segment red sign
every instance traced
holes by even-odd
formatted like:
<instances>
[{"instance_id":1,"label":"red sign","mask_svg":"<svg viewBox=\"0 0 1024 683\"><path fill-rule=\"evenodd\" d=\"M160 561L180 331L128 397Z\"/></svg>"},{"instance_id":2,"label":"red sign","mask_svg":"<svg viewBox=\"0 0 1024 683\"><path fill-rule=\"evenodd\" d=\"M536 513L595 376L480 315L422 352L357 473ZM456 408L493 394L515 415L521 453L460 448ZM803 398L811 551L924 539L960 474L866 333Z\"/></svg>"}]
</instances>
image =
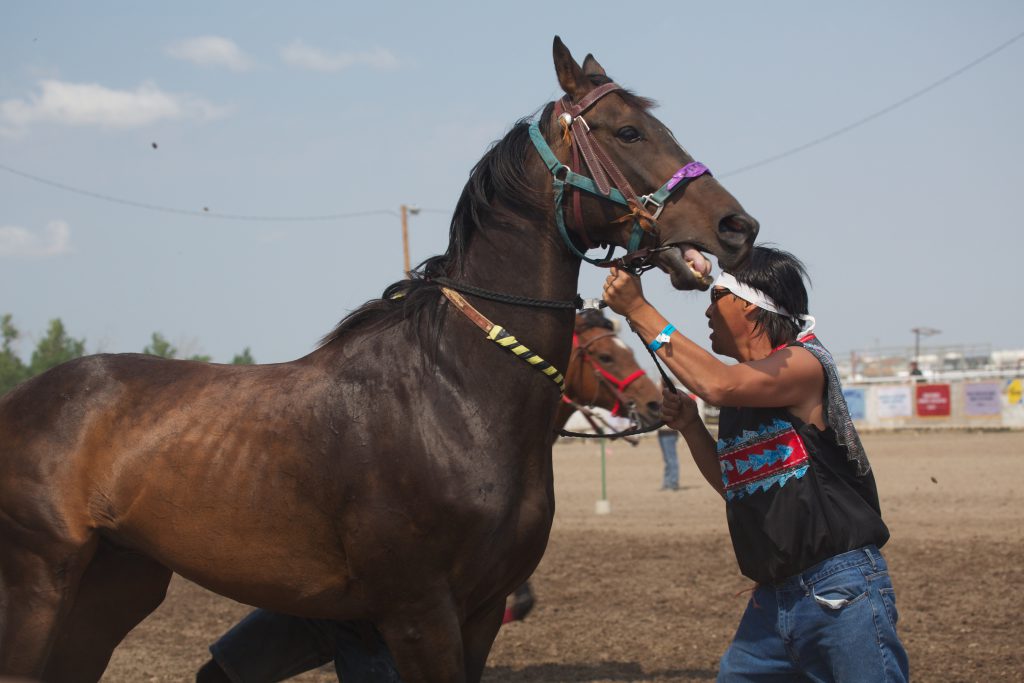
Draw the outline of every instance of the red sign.
<instances>
[{"instance_id":1,"label":"red sign","mask_svg":"<svg viewBox=\"0 0 1024 683\"><path fill-rule=\"evenodd\" d=\"M917 414L920 417L949 417L951 413L951 387L947 384L919 384L915 386Z\"/></svg>"}]
</instances>

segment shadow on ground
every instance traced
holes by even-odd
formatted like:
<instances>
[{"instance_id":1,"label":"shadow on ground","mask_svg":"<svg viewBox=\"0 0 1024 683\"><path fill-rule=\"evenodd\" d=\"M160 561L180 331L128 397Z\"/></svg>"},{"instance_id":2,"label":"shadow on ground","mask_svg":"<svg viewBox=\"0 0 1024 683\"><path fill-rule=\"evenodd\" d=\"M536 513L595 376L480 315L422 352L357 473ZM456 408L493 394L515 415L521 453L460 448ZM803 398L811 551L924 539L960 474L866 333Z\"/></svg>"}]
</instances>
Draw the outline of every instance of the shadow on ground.
<instances>
[{"instance_id":1,"label":"shadow on ground","mask_svg":"<svg viewBox=\"0 0 1024 683\"><path fill-rule=\"evenodd\" d=\"M717 671L706 669L670 669L647 671L640 664L633 662L604 662L599 664L588 665L570 664L540 664L517 668L504 666L490 667L485 671L484 680L488 683L564 683L606 681L616 682L714 680Z\"/></svg>"}]
</instances>

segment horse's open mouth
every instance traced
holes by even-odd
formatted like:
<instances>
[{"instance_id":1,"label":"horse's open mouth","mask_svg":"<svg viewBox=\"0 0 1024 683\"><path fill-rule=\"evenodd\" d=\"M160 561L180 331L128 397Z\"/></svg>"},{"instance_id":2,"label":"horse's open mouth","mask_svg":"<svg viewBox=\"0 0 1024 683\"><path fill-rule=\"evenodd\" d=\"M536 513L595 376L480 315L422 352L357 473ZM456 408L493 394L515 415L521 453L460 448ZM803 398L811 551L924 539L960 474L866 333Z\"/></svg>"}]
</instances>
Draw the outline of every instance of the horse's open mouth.
<instances>
[{"instance_id":1,"label":"horse's open mouth","mask_svg":"<svg viewBox=\"0 0 1024 683\"><path fill-rule=\"evenodd\" d=\"M712 265L707 255L695 246L687 244L675 244L670 248L655 255L653 261L660 269L669 274L673 287L680 290L707 290L713 282L712 271Z\"/></svg>"}]
</instances>

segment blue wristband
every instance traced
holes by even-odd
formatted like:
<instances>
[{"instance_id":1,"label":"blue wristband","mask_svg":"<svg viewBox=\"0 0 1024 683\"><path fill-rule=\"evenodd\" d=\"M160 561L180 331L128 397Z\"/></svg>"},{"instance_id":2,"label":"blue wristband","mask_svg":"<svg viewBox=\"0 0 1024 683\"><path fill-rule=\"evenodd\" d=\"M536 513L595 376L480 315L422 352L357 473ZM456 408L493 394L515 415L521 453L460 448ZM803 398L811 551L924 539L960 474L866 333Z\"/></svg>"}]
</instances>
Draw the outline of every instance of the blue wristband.
<instances>
[{"instance_id":1,"label":"blue wristband","mask_svg":"<svg viewBox=\"0 0 1024 683\"><path fill-rule=\"evenodd\" d=\"M668 324L655 338L647 347L652 351L657 351L662 345L670 342L670 336L676 329L673 324Z\"/></svg>"}]
</instances>

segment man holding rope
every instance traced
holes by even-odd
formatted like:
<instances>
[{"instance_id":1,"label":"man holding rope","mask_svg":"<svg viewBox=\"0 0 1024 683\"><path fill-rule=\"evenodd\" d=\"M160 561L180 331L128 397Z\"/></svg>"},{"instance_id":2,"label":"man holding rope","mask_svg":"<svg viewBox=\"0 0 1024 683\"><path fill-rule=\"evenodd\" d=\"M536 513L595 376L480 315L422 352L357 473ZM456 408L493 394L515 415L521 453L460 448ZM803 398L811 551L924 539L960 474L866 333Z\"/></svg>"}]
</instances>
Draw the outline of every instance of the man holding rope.
<instances>
[{"instance_id":1,"label":"man holding rope","mask_svg":"<svg viewBox=\"0 0 1024 683\"><path fill-rule=\"evenodd\" d=\"M667 425L681 432L702 475L725 499L731 538L741 572L757 583L732 643L720 661L719 681L907 681L908 660L895 628L898 616L886 562L878 550L890 537L881 515L873 473L844 401L834 360L813 333L803 263L785 251L758 246L744 270L720 275L711 289L711 303L706 312L713 351L739 362L728 366L683 335L644 298L639 278L613 268L604 286L604 301L623 317L685 386L721 411L717 443L699 419L696 403L683 393L665 392L663 410Z\"/></svg>"}]
</instances>

